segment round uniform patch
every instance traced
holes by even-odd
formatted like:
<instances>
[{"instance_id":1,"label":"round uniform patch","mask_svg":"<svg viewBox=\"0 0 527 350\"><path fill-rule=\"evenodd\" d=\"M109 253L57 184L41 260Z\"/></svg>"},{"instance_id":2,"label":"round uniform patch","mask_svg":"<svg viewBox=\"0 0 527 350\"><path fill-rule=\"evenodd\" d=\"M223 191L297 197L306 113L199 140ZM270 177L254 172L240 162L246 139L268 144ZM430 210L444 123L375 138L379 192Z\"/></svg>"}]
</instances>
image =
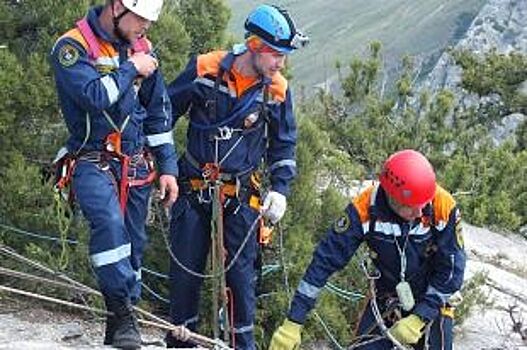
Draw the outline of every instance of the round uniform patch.
<instances>
[{"instance_id":1,"label":"round uniform patch","mask_svg":"<svg viewBox=\"0 0 527 350\"><path fill-rule=\"evenodd\" d=\"M350 227L351 226L351 222L347 214L344 214L336 220L334 224L334 232L340 234L346 232Z\"/></svg>"},{"instance_id":2,"label":"round uniform patch","mask_svg":"<svg viewBox=\"0 0 527 350\"><path fill-rule=\"evenodd\" d=\"M69 44L65 44L60 50L58 54L58 59L60 64L65 67L69 67L76 63L79 58L79 53L78 49L73 46Z\"/></svg>"}]
</instances>

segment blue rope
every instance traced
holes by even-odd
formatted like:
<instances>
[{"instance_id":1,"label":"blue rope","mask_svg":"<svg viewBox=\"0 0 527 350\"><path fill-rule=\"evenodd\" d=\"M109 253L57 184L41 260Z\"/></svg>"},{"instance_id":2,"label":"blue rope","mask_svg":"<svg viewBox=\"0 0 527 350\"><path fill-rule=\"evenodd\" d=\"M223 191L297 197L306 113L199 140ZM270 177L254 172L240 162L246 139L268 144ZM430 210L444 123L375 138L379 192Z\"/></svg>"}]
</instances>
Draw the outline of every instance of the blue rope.
<instances>
[{"instance_id":1,"label":"blue rope","mask_svg":"<svg viewBox=\"0 0 527 350\"><path fill-rule=\"evenodd\" d=\"M332 293L337 295L347 300L354 301L356 301L365 298L365 295L360 293L349 291L338 287L331 283L327 283L325 287L326 289Z\"/></svg>"},{"instance_id":2,"label":"blue rope","mask_svg":"<svg viewBox=\"0 0 527 350\"><path fill-rule=\"evenodd\" d=\"M61 242L62 240L60 237L54 236L45 235L34 233L20 229L10 226L4 224L0 224L0 227L9 231L28 236L41 239L46 240L57 242ZM79 243L77 240L67 239L63 240L69 244L73 244L75 245Z\"/></svg>"},{"instance_id":3,"label":"blue rope","mask_svg":"<svg viewBox=\"0 0 527 350\"><path fill-rule=\"evenodd\" d=\"M57 242L61 241L60 237L45 235L27 231L11 226L6 225L0 223L0 228L23 235L35 238L52 241ZM157 277L165 279L169 279L169 276L165 274L151 270L145 267L142 267L142 270ZM79 244L78 240L66 239L65 240L67 243L75 245Z\"/></svg>"}]
</instances>

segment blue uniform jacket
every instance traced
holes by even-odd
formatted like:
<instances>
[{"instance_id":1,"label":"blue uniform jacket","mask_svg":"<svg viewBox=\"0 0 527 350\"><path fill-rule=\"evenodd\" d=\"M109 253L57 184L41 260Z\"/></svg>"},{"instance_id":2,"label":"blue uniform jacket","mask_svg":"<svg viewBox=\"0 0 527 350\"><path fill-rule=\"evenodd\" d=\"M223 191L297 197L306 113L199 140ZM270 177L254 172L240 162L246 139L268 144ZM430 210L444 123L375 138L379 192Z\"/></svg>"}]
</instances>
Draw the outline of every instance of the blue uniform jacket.
<instances>
[{"instance_id":1,"label":"blue uniform jacket","mask_svg":"<svg viewBox=\"0 0 527 350\"><path fill-rule=\"evenodd\" d=\"M181 157L179 164L180 177L192 178L201 177L203 164L215 162L216 156L216 137L231 135L218 142L218 160L222 172L236 175L249 173L257 168L264 158L269 167L272 190L285 194L289 193L289 185L296 173L295 151L296 141L296 126L293 113L291 93L287 86L287 82L279 72L271 79L255 79L251 81L236 73L231 64L235 56L225 51L214 51L191 59L183 72L169 85L168 90L173 109L174 122L188 111L190 122L187 134L187 157ZM262 113L264 84L268 84L266 116ZM216 94L214 86L222 64L225 72L220 82ZM209 106L212 102L216 107L213 114Z\"/></svg>"},{"instance_id":2,"label":"blue uniform jacket","mask_svg":"<svg viewBox=\"0 0 527 350\"><path fill-rule=\"evenodd\" d=\"M128 115L129 119L122 131L122 152L129 155L137 153L146 145L154 154L161 174L177 175L177 161L172 134L171 107L161 73L157 70L148 78L139 80L137 71L133 64L127 60L131 52L129 45L112 39L101 27L98 20L102 7L91 8L87 16L88 24L97 38L102 56L94 58L88 54L89 44L78 28L72 29L59 38L51 51L51 63L55 76L59 100L70 136L67 142L68 151L73 154L83 151L103 151L106 136L115 131L115 127L121 129ZM111 118L114 125L108 121L107 117Z\"/></svg>"},{"instance_id":3,"label":"blue uniform jacket","mask_svg":"<svg viewBox=\"0 0 527 350\"><path fill-rule=\"evenodd\" d=\"M460 215L453 197L438 185L434 199L424 210L424 215L413 223L406 222L400 218L389 208L386 196L382 188L375 185L362 192L346 209L343 215L327 233L316 249L311 262L301 281L293 299L288 317L295 322L304 323L307 314L314 305L317 297L327 280L334 272L343 268L350 260L361 243L366 242L370 251L373 262L382 275L376 284L378 295L395 295L395 286L399 283L401 263L399 252L394 240L398 240L399 246L405 253L407 259L406 278L412 289L416 304L412 311L426 321L432 320L438 316L440 308L445 305L452 294L459 290L462 284L466 258L464 253L460 222ZM403 250L405 240L409 240Z\"/></svg>"}]
</instances>

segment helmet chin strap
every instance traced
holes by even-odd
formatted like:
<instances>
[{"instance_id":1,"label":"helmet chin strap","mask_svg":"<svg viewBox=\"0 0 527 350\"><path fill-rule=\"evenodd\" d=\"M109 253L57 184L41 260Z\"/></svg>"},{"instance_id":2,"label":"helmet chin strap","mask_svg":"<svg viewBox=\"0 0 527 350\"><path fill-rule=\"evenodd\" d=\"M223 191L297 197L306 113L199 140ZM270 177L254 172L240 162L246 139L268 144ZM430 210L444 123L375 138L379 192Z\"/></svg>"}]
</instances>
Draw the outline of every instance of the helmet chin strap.
<instances>
[{"instance_id":1,"label":"helmet chin strap","mask_svg":"<svg viewBox=\"0 0 527 350\"><path fill-rule=\"evenodd\" d=\"M114 6L114 2L112 1L112 13L113 19L112 17L114 35L120 40L127 42L129 42L122 31L119 27L120 20L129 12L131 11L126 8L125 8L123 12L117 16L115 15Z\"/></svg>"}]
</instances>

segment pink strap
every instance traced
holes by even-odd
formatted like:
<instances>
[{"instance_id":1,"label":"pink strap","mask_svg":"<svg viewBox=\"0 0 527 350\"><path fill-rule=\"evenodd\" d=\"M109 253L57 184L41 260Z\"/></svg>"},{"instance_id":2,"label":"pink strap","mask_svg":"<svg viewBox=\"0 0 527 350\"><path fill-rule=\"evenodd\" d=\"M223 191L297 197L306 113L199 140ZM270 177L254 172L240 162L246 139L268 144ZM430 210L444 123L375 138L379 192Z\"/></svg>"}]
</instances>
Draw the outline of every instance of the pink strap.
<instances>
[{"instance_id":1,"label":"pink strap","mask_svg":"<svg viewBox=\"0 0 527 350\"><path fill-rule=\"evenodd\" d=\"M86 41L88 45L88 53L91 59L95 60L101 56L101 52L99 47L99 43L88 22L86 17L85 17L78 21L77 21L76 25L82 35Z\"/></svg>"}]
</instances>

